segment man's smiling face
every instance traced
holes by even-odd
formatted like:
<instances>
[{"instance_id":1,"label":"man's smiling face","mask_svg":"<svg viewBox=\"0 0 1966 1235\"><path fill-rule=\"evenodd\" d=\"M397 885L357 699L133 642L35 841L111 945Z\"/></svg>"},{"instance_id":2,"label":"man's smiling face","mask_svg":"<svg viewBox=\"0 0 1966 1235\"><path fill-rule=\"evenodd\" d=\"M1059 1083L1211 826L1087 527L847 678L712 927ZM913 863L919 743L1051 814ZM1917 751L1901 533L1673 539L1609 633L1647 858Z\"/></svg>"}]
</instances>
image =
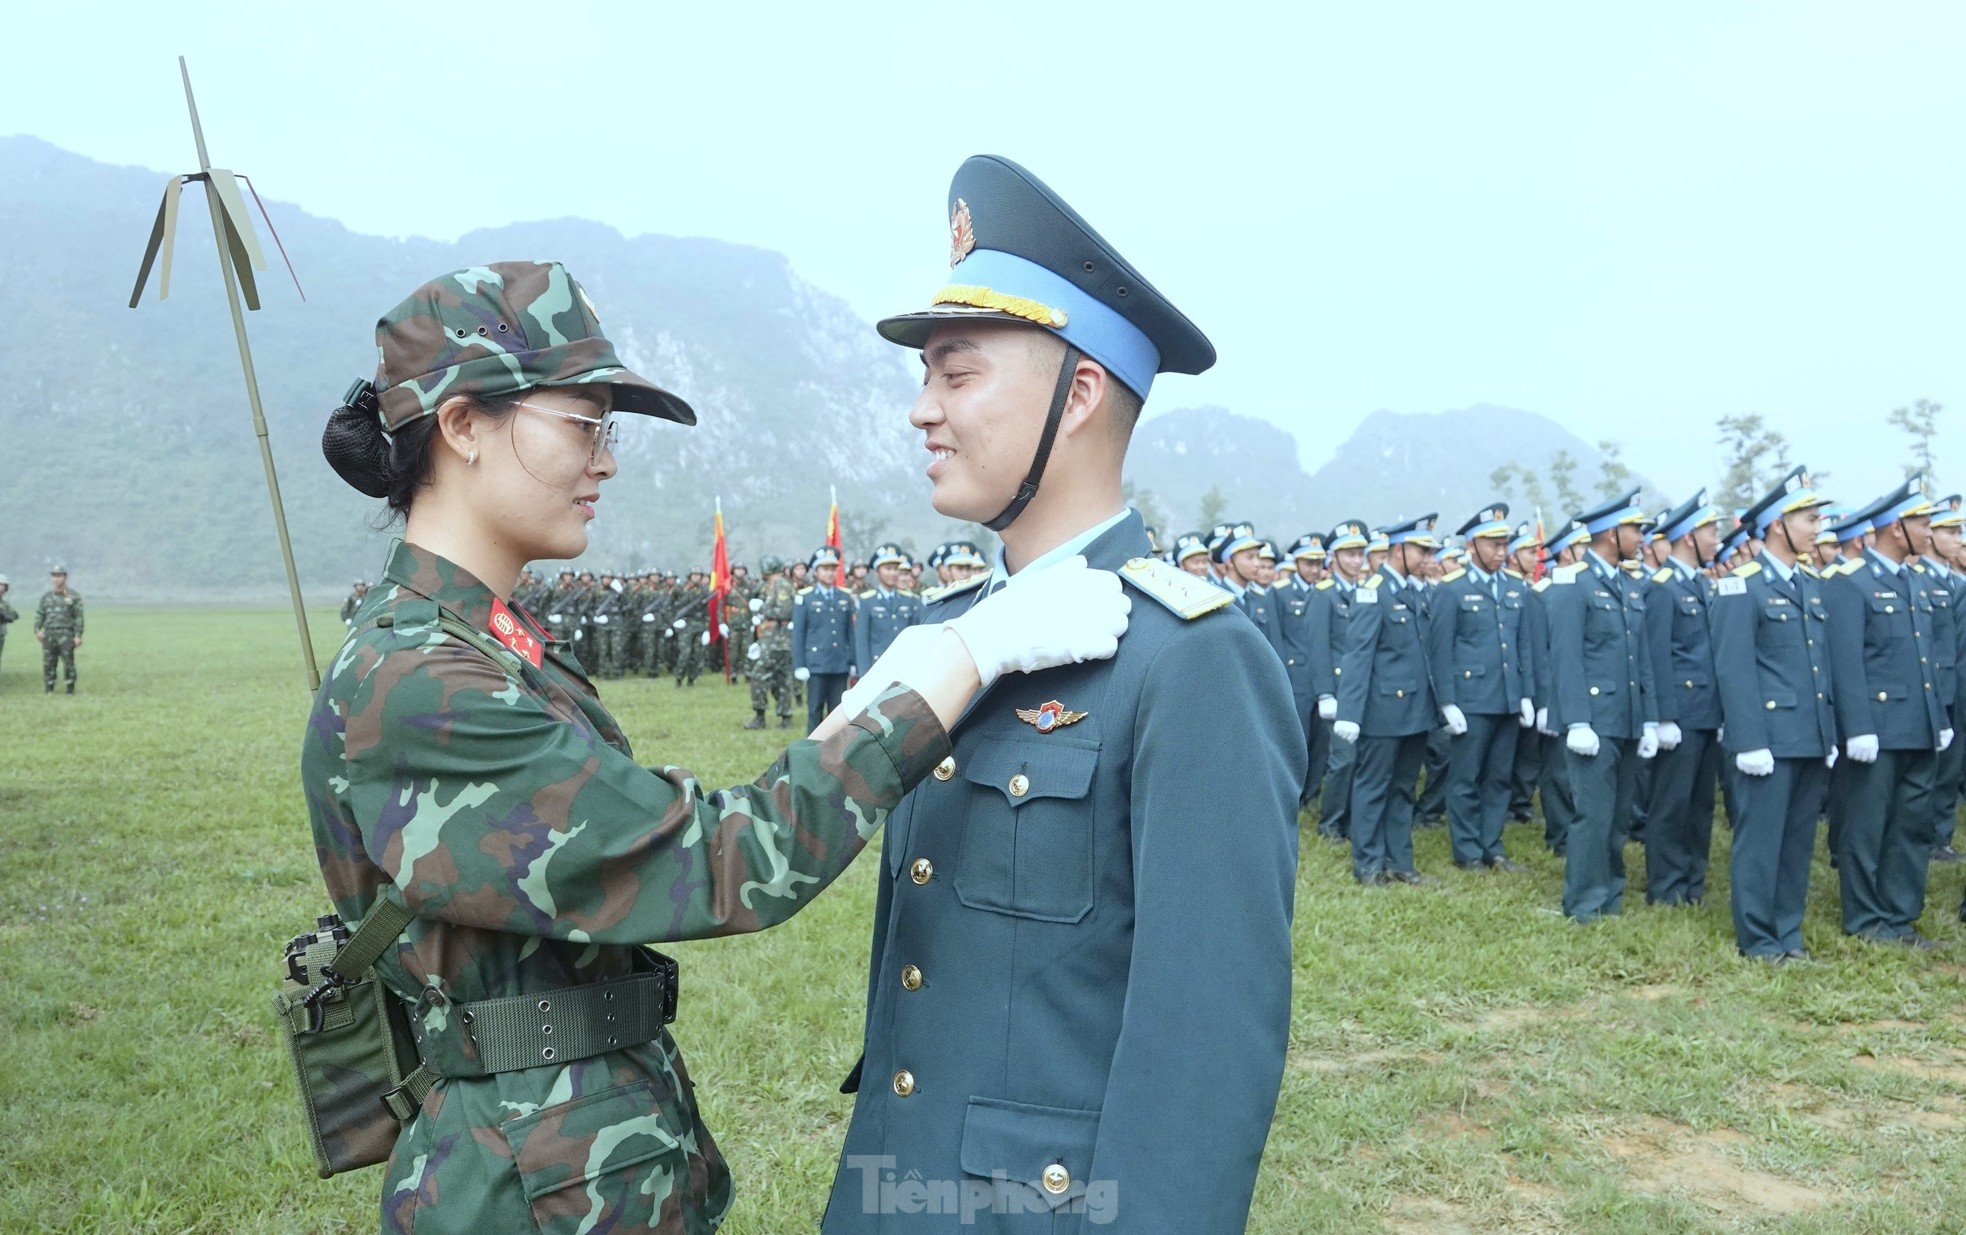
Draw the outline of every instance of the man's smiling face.
<instances>
[{"instance_id":1,"label":"man's smiling face","mask_svg":"<svg viewBox=\"0 0 1966 1235\"><path fill-rule=\"evenodd\" d=\"M923 350L924 382L909 421L925 433L924 444L932 456L926 472L934 485L932 503L938 514L981 523L995 517L1013 499L1033 460L1056 382L1064 347L1056 338L1034 327L991 321L958 321L936 326Z\"/></svg>"}]
</instances>

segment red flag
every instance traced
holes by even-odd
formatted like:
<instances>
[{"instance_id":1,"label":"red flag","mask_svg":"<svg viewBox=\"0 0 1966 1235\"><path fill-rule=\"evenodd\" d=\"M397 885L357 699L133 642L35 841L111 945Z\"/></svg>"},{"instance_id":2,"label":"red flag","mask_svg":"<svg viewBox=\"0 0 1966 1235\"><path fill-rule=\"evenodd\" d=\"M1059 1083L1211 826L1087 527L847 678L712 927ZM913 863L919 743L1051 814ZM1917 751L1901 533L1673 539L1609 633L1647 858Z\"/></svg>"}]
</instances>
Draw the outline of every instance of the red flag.
<instances>
[{"instance_id":1,"label":"red flag","mask_svg":"<svg viewBox=\"0 0 1966 1235\"><path fill-rule=\"evenodd\" d=\"M716 502L715 531L711 561L711 596L709 606L709 620L712 631L717 631L724 622L725 599L731 587L731 576L725 527L719 497ZM728 638L723 638L724 671L728 685L731 678Z\"/></svg>"},{"instance_id":2,"label":"red flag","mask_svg":"<svg viewBox=\"0 0 1966 1235\"><path fill-rule=\"evenodd\" d=\"M826 544L834 550L838 561L832 586L844 587L846 578L846 565L841 537L836 487L832 493L826 540Z\"/></svg>"}]
</instances>

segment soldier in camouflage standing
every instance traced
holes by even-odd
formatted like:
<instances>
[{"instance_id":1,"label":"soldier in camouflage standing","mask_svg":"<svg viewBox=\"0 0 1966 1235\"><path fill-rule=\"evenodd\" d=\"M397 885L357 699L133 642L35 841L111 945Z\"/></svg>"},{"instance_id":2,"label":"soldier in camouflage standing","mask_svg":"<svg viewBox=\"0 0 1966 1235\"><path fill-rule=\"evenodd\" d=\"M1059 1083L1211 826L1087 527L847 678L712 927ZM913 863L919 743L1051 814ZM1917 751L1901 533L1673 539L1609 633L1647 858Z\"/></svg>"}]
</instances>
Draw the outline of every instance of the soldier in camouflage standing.
<instances>
[{"instance_id":1,"label":"soldier in camouflage standing","mask_svg":"<svg viewBox=\"0 0 1966 1235\"><path fill-rule=\"evenodd\" d=\"M19 614L5 599L10 586L7 576L0 574L0 651L4 651L7 625L18 620Z\"/></svg>"},{"instance_id":2,"label":"soldier in camouflage standing","mask_svg":"<svg viewBox=\"0 0 1966 1235\"><path fill-rule=\"evenodd\" d=\"M634 412L693 424L690 407L620 366L579 287L557 265L501 262L428 283L378 324L379 372L332 415L322 447L341 477L406 519L403 541L390 550L385 587L317 693L306 728L300 769L317 855L337 913L354 923L386 901L413 916L373 971L413 1027L423 1077L381 1183L380 1220L385 1232L591 1231L701 1235L721 1225L733 1201L731 1173L704 1123L674 1037L674 968L643 945L754 932L785 920L827 887L951 748L948 732L981 686L1006 671L1111 656L1126 622L1117 578L1090 571L1055 609L1030 589L1008 589L930 636L888 687L868 689L857 711L837 710L753 782L709 793L685 769L637 760L620 728L562 649L506 602L525 558L570 558L584 551L600 485L615 474L611 416ZM471 1005L497 998L553 1013L496 1036L474 1031Z\"/></svg>"},{"instance_id":3,"label":"soldier in camouflage standing","mask_svg":"<svg viewBox=\"0 0 1966 1235\"><path fill-rule=\"evenodd\" d=\"M618 579L610 573L604 573L597 583L588 612L589 636L593 641L597 677L605 679L618 679L622 672L621 656L625 609Z\"/></svg>"},{"instance_id":4,"label":"soldier in camouflage standing","mask_svg":"<svg viewBox=\"0 0 1966 1235\"><path fill-rule=\"evenodd\" d=\"M688 573L687 584L678 592L674 614L670 623L676 639L676 687L693 686L707 663L709 640L708 606L711 594L706 584L706 572L693 568Z\"/></svg>"},{"instance_id":5,"label":"soldier in camouflage standing","mask_svg":"<svg viewBox=\"0 0 1966 1235\"><path fill-rule=\"evenodd\" d=\"M748 568L743 563L733 563L730 569L730 583L720 610L720 619L724 626L730 664L734 672L743 669L748 663L748 651L757 636L748 602L759 595L759 584L749 576Z\"/></svg>"},{"instance_id":6,"label":"soldier in camouflage standing","mask_svg":"<svg viewBox=\"0 0 1966 1235\"><path fill-rule=\"evenodd\" d=\"M367 595L369 588L365 580L357 579L353 582L351 594L345 599L340 610L340 616L345 626L352 625L353 616L360 607Z\"/></svg>"},{"instance_id":7,"label":"soldier in camouflage standing","mask_svg":"<svg viewBox=\"0 0 1966 1235\"><path fill-rule=\"evenodd\" d=\"M781 560L769 555L760 562L764 577L756 595L745 603L751 619L756 621L756 637L746 654L746 670L754 716L744 727L748 729L764 729L767 701L774 701L780 729L792 727L792 677L791 628L796 592Z\"/></svg>"},{"instance_id":8,"label":"soldier in camouflage standing","mask_svg":"<svg viewBox=\"0 0 1966 1235\"><path fill-rule=\"evenodd\" d=\"M65 670L66 693L74 695L76 683L75 651L82 645L84 629L84 607L82 597L68 589L66 568L57 564L50 572L51 588L39 601L34 624L35 637L43 644L44 693L52 694L55 689L58 665Z\"/></svg>"}]
</instances>

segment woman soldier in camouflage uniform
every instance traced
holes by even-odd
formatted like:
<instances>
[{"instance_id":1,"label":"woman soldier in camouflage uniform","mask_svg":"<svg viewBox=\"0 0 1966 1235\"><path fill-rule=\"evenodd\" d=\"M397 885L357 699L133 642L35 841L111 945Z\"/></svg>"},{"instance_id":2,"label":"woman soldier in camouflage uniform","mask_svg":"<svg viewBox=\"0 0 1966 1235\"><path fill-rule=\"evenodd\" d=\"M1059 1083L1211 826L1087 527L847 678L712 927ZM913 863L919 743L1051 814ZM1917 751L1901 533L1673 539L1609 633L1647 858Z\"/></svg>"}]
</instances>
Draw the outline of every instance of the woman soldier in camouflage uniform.
<instances>
[{"instance_id":1,"label":"woman soldier in camouflage uniform","mask_svg":"<svg viewBox=\"0 0 1966 1235\"><path fill-rule=\"evenodd\" d=\"M646 944L755 931L787 919L851 862L907 791L950 753L947 729L997 673L1112 655L1127 618L1116 576L1082 568L1071 594L1013 587L896 651L807 739L793 743L755 782L712 792L678 766L642 767L568 650L508 596L525 561L572 559L584 551L601 483L614 474L611 412L638 412L692 425L691 408L620 365L580 287L557 264L507 263L457 272L425 285L378 323L379 373L332 415L322 447L342 478L406 518L404 541L392 546L379 600L367 606L317 695L305 736L301 768L319 860L337 912L353 923L388 894L416 916L375 971L406 1004L426 1065L441 1075L398 1136L382 1189L385 1231L709 1232L732 1203L731 1177L703 1121L675 1042L659 1024L582 1053L569 1023L541 1061L494 1072L458 1004L511 996L599 1005L579 988L649 973Z\"/></svg>"}]
</instances>

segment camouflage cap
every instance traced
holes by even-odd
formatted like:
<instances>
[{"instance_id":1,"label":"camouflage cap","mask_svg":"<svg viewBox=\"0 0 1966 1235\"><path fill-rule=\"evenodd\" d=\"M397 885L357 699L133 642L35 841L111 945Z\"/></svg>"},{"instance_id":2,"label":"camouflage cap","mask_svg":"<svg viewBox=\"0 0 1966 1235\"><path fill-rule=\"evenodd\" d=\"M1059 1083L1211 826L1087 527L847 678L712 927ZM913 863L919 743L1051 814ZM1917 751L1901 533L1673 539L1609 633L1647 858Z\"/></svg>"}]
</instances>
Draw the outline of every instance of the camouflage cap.
<instances>
[{"instance_id":1,"label":"camouflage cap","mask_svg":"<svg viewBox=\"0 0 1966 1235\"><path fill-rule=\"evenodd\" d=\"M684 401L624 367L601 330L591 300L560 263L521 261L466 268L425 283L377 323L378 369L375 383L385 432L435 411L444 398L454 395L503 396L536 387L604 383L613 387L613 410L659 416L688 426L696 423L695 413Z\"/></svg>"}]
</instances>

